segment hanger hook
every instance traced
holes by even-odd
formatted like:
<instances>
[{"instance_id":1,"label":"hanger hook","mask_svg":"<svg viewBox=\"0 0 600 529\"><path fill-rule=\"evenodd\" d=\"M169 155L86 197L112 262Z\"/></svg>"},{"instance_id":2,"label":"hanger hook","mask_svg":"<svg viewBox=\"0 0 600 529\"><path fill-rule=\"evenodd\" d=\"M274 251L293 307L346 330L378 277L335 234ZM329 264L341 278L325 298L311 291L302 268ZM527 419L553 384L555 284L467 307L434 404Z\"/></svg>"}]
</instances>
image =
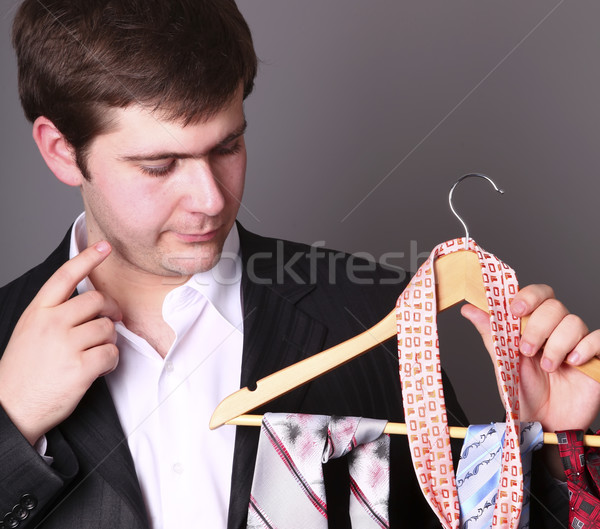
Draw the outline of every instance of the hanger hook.
<instances>
[{"instance_id":1,"label":"hanger hook","mask_svg":"<svg viewBox=\"0 0 600 529\"><path fill-rule=\"evenodd\" d=\"M449 202L450 208L452 212L461 223L465 230L465 249L468 249L469 233L468 227L462 218L458 214L455 209L453 205L452 200L453 193L458 184L465 179L471 177L475 177L482 178L488 181L493 187L495 191L501 194L505 194L503 190L498 188L494 181L492 179L485 175L477 173L470 173L460 177L454 184L451 189L449 193Z\"/></svg>"}]
</instances>

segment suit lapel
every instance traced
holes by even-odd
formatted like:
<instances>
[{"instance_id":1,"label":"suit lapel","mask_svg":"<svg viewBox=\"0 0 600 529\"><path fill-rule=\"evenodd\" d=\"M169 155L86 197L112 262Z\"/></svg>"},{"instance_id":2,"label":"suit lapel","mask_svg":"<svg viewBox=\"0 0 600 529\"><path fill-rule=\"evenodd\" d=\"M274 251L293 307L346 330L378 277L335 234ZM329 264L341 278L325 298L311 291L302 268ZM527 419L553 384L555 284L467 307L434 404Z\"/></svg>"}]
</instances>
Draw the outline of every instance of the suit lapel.
<instances>
[{"instance_id":1,"label":"suit lapel","mask_svg":"<svg viewBox=\"0 0 600 529\"><path fill-rule=\"evenodd\" d=\"M306 277L295 273L293 278L277 277L281 262L276 257L277 247L267 239L256 237L239 226L244 274L242 278L242 289L244 316L244 345L241 378L241 387L253 387L258 380L282 368L295 363L322 350L327 331L323 325L297 308L296 303L314 289ZM256 452L260 430L254 427L236 427L236 435L228 523L228 529L245 527ZM294 411L299 409L309 386L305 385L256 410L255 414L267 411ZM260 265L252 265L250 257L258 252L262 255L271 254Z\"/></svg>"},{"instance_id":2,"label":"suit lapel","mask_svg":"<svg viewBox=\"0 0 600 529\"><path fill-rule=\"evenodd\" d=\"M139 518L142 526L148 525L146 512L133 461L111 397L104 379L100 378L95 381L74 412L59 428L80 460L82 480L89 474L97 471L102 477L122 498Z\"/></svg>"}]
</instances>

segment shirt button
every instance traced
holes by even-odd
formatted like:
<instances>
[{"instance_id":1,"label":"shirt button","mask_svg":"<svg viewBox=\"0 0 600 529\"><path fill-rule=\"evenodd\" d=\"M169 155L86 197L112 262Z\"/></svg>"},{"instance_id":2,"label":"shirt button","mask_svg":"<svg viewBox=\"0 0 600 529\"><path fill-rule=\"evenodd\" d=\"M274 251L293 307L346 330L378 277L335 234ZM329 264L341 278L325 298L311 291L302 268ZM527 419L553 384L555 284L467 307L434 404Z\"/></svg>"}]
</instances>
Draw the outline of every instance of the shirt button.
<instances>
[{"instance_id":1,"label":"shirt button","mask_svg":"<svg viewBox=\"0 0 600 529\"><path fill-rule=\"evenodd\" d=\"M172 361L166 361L165 364L164 368L166 372L170 373L174 371L174 366Z\"/></svg>"},{"instance_id":2,"label":"shirt button","mask_svg":"<svg viewBox=\"0 0 600 529\"><path fill-rule=\"evenodd\" d=\"M175 463L172 468L173 471L178 474L182 474L184 470L184 468L182 464L180 463Z\"/></svg>"}]
</instances>

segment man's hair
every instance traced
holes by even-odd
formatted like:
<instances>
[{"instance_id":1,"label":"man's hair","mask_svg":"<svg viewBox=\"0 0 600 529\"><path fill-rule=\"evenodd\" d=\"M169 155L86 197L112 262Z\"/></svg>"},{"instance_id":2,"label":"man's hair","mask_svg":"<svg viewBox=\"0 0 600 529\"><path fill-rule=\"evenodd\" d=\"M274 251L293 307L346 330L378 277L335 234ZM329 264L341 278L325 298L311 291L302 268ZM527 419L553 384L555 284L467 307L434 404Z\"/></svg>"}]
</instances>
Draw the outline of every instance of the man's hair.
<instances>
[{"instance_id":1,"label":"man's hair","mask_svg":"<svg viewBox=\"0 0 600 529\"><path fill-rule=\"evenodd\" d=\"M257 68L257 61L249 28L233 0L24 0L16 15L13 26L13 44L17 53L20 98L26 117L32 122L41 115L50 119L73 147L80 162L85 160L86 149L94 137L110 129L107 109L138 103L158 112L165 119L188 123L206 120L225 107L242 84L245 98L252 90Z\"/></svg>"}]
</instances>

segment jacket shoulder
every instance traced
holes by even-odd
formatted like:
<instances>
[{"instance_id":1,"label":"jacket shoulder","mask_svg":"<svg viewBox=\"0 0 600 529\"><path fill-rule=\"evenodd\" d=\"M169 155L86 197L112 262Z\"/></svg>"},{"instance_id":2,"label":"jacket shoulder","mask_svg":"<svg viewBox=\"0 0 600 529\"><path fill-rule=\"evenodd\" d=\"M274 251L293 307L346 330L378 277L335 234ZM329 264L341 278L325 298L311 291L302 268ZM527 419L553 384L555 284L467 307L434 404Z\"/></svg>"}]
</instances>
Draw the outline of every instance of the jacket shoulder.
<instances>
[{"instance_id":1,"label":"jacket shoulder","mask_svg":"<svg viewBox=\"0 0 600 529\"><path fill-rule=\"evenodd\" d=\"M0 288L0 352L4 351L13 329L21 315L44 284L61 265L69 259L70 229L60 244L45 261L25 273L21 276Z\"/></svg>"},{"instance_id":2,"label":"jacket shoulder","mask_svg":"<svg viewBox=\"0 0 600 529\"><path fill-rule=\"evenodd\" d=\"M264 237L250 232L239 226L243 267L247 280L270 286L277 292L295 292L299 289L309 293L313 286L323 295L334 298L339 302L354 300L364 301L370 299L378 304L392 308L398 295L403 291L409 280L409 274L399 267L385 267L370 259L358 254L350 254L340 251L277 238Z\"/></svg>"}]
</instances>

